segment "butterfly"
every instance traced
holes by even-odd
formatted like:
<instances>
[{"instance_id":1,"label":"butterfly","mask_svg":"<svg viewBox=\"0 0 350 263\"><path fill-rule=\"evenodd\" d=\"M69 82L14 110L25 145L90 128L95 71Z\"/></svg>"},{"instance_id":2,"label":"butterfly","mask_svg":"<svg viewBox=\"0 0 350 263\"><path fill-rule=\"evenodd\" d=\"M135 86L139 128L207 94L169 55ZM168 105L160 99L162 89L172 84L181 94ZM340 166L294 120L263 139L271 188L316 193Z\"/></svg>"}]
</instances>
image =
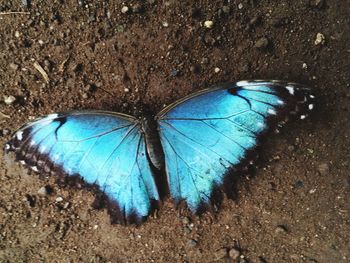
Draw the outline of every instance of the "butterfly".
<instances>
[{"instance_id":1,"label":"butterfly","mask_svg":"<svg viewBox=\"0 0 350 263\"><path fill-rule=\"evenodd\" d=\"M307 87L298 84L279 81L240 81L232 84L220 85L194 93L168 106L151 119L138 119L125 114L105 111L80 111L58 114L52 114L29 123L17 130L5 147L5 151L14 151L19 161L38 173L49 172L64 178L79 178L88 186L92 186L106 198L108 210L114 222L125 223L140 223L151 213L154 204L158 204L161 199L157 175L157 171L165 170L167 185L171 196L175 203L184 202L193 213L211 205L215 188L224 186L226 177L230 175L230 169L238 167L259 144L259 138L269 130L276 127L292 115L304 120L314 107L315 98Z\"/></svg>"}]
</instances>

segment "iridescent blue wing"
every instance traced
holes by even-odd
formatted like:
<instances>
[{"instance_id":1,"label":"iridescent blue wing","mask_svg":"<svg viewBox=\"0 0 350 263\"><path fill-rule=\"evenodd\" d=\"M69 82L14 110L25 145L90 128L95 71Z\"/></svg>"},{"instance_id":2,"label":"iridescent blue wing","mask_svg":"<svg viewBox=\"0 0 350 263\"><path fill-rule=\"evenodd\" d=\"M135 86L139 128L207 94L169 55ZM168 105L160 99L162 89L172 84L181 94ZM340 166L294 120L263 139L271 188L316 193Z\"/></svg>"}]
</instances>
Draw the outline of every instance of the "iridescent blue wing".
<instances>
[{"instance_id":1,"label":"iridescent blue wing","mask_svg":"<svg viewBox=\"0 0 350 263\"><path fill-rule=\"evenodd\" d=\"M185 200L188 206L193 212L197 212L200 207L209 205L212 198L213 188L223 185L225 176L229 169L240 164L246 157L247 153L257 146L259 136L269 129L270 120L276 120L277 123L283 120L290 114L297 114L302 119L307 116L307 111L313 108L313 98L308 89L296 84L292 84L275 81L244 81L233 84L205 90L185 98L166 108L157 115L161 142L165 156L166 170L170 192L176 202Z\"/></svg>"},{"instance_id":2,"label":"iridescent blue wing","mask_svg":"<svg viewBox=\"0 0 350 263\"><path fill-rule=\"evenodd\" d=\"M146 154L145 140L138 121L130 116L114 113L98 112L79 112L67 114L53 114L28 124L17 131L11 140L6 146L7 150L15 151L19 160L29 165L31 169L38 172L43 170L47 172L54 171L62 172L68 179L80 176L87 185L93 185L107 196L109 211L118 222L138 222L149 214L152 201L158 201L159 198L155 183Z\"/></svg>"}]
</instances>

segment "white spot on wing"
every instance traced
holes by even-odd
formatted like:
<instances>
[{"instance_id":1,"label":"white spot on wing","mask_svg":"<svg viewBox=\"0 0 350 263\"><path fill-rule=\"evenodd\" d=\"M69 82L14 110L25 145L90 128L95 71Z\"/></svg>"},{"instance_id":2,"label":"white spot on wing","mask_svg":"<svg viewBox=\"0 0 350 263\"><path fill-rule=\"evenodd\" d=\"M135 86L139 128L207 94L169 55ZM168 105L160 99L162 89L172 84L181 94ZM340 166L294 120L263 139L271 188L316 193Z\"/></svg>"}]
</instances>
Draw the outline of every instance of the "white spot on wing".
<instances>
[{"instance_id":1,"label":"white spot on wing","mask_svg":"<svg viewBox=\"0 0 350 263\"><path fill-rule=\"evenodd\" d=\"M18 131L16 134L16 136L17 140L21 141L23 138L23 131Z\"/></svg>"},{"instance_id":2,"label":"white spot on wing","mask_svg":"<svg viewBox=\"0 0 350 263\"><path fill-rule=\"evenodd\" d=\"M246 81L240 81L235 84L238 86L244 86L248 84L250 82Z\"/></svg>"},{"instance_id":3,"label":"white spot on wing","mask_svg":"<svg viewBox=\"0 0 350 263\"><path fill-rule=\"evenodd\" d=\"M58 114L56 113L52 114L49 114L47 117L47 118L52 119L56 119L58 116Z\"/></svg>"},{"instance_id":4,"label":"white spot on wing","mask_svg":"<svg viewBox=\"0 0 350 263\"><path fill-rule=\"evenodd\" d=\"M301 119L305 119L307 117L305 115L301 115L300 118Z\"/></svg>"},{"instance_id":5,"label":"white spot on wing","mask_svg":"<svg viewBox=\"0 0 350 263\"><path fill-rule=\"evenodd\" d=\"M30 146L33 146L36 142L33 140L30 141Z\"/></svg>"},{"instance_id":6,"label":"white spot on wing","mask_svg":"<svg viewBox=\"0 0 350 263\"><path fill-rule=\"evenodd\" d=\"M277 100L277 103L281 105L285 104L283 103L285 102L281 100Z\"/></svg>"},{"instance_id":7,"label":"white spot on wing","mask_svg":"<svg viewBox=\"0 0 350 263\"><path fill-rule=\"evenodd\" d=\"M314 105L313 104L309 104L308 108L310 109L308 110L312 110L314 107Z\"/></svg>"},{"instance_id":8,"label":"white spot on wing","mask_svg":"<svg viewBox=\"0 0 350 263\"><path fill-rule=\"evenodd\" d=\"M11 148L9 144L6 144L5 146L5 150L9 150Z\"/></svg>"},{"instance_id":9,"label":"white spot on wing","mask_svg":"<svg viewBox=\"0 0 350 263\"><path fill-rule=\"evenodd\" d=\"M59 159L59 155L58 154L54 155L53 160L53 161L57 161Z\"/></svg>"},{"instance_id":10,"label":"white spot on wing","mask_svg":"<svg viewBox=\"0 0 350 263\"><path fill-rule=\"evenodd\" d=\"M273 109L268 109L268 111L267 112L272 115L276 115L277 114L275 110Z\"/></svg>"},{"instance_id":11,"label":"white spot on wing","mask_svg":"<svg viewBox=\"0 0 350 263\"><path fill-rule=\"evenodd\" d=\"M315 96L313 95L309 95L310 98L315 98Z\"/></svg>"},{"instance_id":12,"label":"white spot on wing","mask_svg":"<svg viewBox=\"0 0 350 263\"><path fill-rule=\"evenodd\" d=\"M295 91L293 86L286 86L285 88L288 90L291 95L294 95Z\"/></svg>"}]
</instances>

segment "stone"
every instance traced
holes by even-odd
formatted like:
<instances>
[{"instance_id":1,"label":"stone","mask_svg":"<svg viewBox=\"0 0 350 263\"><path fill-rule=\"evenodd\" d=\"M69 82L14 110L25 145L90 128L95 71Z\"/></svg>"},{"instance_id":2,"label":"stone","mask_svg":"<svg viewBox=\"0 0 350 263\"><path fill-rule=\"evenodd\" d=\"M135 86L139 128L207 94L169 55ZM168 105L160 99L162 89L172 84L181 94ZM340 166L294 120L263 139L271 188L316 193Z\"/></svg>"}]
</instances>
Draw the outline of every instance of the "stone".
<instances>
[{"instance_id":1,"label":"stone","mask_svg":"<svg viewBox=\"0 0 350 263\"><path fill-rule=\"evenodd\" d=\"M269 40L265 37L263 37L261 38L256 41L254 46L259 49L265 49L267 48L269 44Z\"/></svg>"},{"instance_id":2,"label":"stone","mask_svg":"<svg viewBox=\"0 0 350 263\"><path fill-rule=\"evenodd\" d=\"M233 260L237 260L238 259L240 255L240 251L238 249L234 248L233 248L229 250L229 257L233 259Z\"/></svg>"}]
</instances>

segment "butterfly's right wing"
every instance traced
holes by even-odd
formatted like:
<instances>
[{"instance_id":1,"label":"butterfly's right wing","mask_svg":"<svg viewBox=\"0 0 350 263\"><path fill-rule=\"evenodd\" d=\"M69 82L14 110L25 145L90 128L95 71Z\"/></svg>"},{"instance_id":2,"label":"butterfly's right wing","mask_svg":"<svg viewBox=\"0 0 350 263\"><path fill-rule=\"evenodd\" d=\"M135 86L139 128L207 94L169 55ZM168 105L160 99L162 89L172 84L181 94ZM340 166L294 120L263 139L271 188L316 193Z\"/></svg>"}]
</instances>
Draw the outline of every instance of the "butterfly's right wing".
<instances>
[{"instance_id":1,"label":"butterfly's right wing","mask_svg":"<svg viewBox=\"0 0 350 263\"><path fill-rule=\"evenodd\" d=\"M314 106L313 102L314 98L309 89L297 84L274 81L243 81L206 90L191 95L167 107L157 115L160 137L164 152L167 176L171 194L176 203L184 199L191 211L198 212L205 208L212 202L214 188L223 186L225 182L225 177L230 168L238 166L249 160L250 153L256 148L259 142L258 138L264 133L275 126L269 124L282 121L291 114L298 114L302 120Z\"/></svg>"},{"instance_id":2,"label":"butterfly's right wing","mask_svg":"<svg viewBox=\"0 0 350 263\"><path fill-rule=\"evenodd\" d=\"M107 197L109 210L115 220L121 222L140 221L150 213L152 200L159 201L159 196L146 154L145 140L138 121L130 116L107 112L92 111L90 112L75 112L68 114L53 114L28 124L16 132L11 140L6 146L7 150L16 152L18 159L27 164L35 171L59 171L69 178L80 176L88 185L95 185Z\"/></svg>"}]
</instances>

